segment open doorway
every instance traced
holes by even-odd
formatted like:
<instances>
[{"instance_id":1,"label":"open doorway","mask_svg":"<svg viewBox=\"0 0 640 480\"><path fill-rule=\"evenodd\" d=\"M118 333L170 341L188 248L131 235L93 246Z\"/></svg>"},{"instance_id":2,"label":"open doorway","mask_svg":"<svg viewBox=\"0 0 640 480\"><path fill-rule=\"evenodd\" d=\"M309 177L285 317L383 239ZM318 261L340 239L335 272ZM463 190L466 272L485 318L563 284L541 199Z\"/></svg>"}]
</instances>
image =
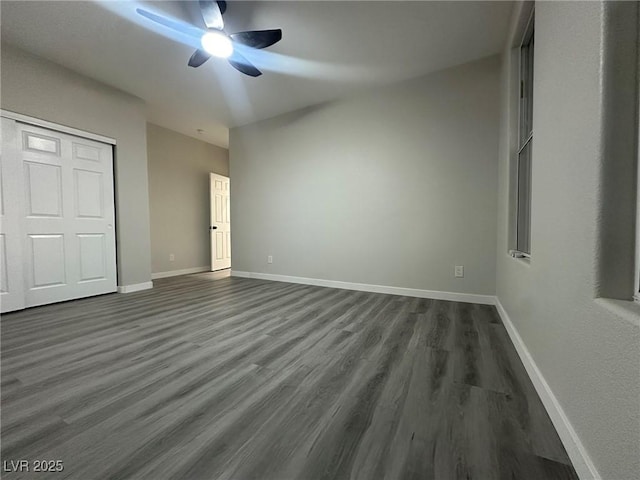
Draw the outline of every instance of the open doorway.
<instances>
[{"instance_id":1,"label":"open doorway","mask_svg":"<svg viewBox=\"0 0 640 480\"><path fill-rule=\"evenodd\" d=\"M210 172L210 232L211 254L211 271L216 271L231 268L230 220L230 178Z\"/></svg>"}]
</instances>

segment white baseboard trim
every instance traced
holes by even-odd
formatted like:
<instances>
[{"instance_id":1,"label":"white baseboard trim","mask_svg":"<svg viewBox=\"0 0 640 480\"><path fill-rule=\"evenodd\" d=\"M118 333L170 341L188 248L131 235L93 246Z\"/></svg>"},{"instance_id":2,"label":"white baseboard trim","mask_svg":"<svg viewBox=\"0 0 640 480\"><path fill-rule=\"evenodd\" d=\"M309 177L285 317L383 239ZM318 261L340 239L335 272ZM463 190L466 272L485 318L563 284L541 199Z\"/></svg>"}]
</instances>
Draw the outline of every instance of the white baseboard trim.
<instances>
[{"instance_id":1,"label":"white baseboard trim","mask_svg":"<svg viewBox=\"0 0 640 480\"><path fill-rule=\"evenodd\" d=\"M117 290L119 294L120 293L131 293L135 292L149 289L153 288L153 283L150 281L146 282L137 284L118 286Z\"/></svg>"},{"instance_id":2,"label":"white baseboard trim","mask_svg":"<svg viewBox=\"0 0 640 480\"><path fill-rule=\"evenodd\" d=\"M580 479L585 480L600 480L601 478L570 422L527 348L499 299L496 297L495 305L512 342L528 374L552 421Z\"/></svg>"},{"instance_id":3,"label":"white baseboard trim","mask_svg":"<svg viewBox=\"0 0 640 480\"><path fill-rule=\"evenodd\" d=\"M205 272L211 270L211 266L204 266L202 267L196 267L184 269L153 273L151 276L152 280L158 279L189 274Z\"/></svg>"},{"instance_id":4,"label":"white baseboard trim","mask_svg":"<svg viewBox=\"0 0 640 480\"><path fill-rule=\"evenodd\" d=\"M438 291L424 290L407 288L356 283L301 277L231 270L231 276L293 283L367 292L397 295L442 300L494 305L495 303L495 297L491 295L485 295Z\"/></svg>"}]
</instances>

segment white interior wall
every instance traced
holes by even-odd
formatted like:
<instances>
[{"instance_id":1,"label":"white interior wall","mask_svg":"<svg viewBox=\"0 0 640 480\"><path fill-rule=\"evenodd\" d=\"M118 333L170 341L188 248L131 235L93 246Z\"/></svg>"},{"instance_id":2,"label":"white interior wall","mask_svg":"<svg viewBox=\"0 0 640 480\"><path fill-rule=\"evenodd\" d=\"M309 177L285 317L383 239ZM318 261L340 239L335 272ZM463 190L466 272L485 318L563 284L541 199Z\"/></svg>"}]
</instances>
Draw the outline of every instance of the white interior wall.
<instances>
[{"instance_id":1,"label":"white interior wall","mask_svg":"<svg viewBox=\"0 0 640 480\"><path fill-rule=\"evenodd\" d=\"M229 168L228 150L153 124L147 124L148 169L152 257L152 274L163 276L176 273L207 269L211 267L209 223L210 219L209 176L211 172L227 176ZM172 253L174 260L169 260Z\"/></svg>"},{"instance_id":2,"label":"white interior wall","mask_svg":"<svg viewBox=\"0 0 640 480\"><path fill-rule=\"evenodd\" d=\"M495 245L497 173L499 58L492 57L407 82L375 90L357 97L305 109L230 131L231 202L233 270L436 291L491 295L495 294ZM465 278L454 278L454 265L465 265ZM273 264L266 263L269 255L273 255Z\"/></svg>"},{"instance_id":3,"label":"white interior wall","mask_svg":"<svg viewBox=\"0 0 640 480\"><path fill-rule=\"evenodd\" d=\"M514 136L517 120L513 93L517 88L517 59L508 48L504 53L499 181L497 269L497 296L595 468L592 472L604 479L635 479L640 469L640 309L631 302L598 298L609 275L602 272L601 255L609 237L607 216L630 210L622 202L615 213L603 207L610 166L615 163L615 174L636 178L629 165L635 165L634 151L624 137L615 147L610 146L612 124L608 124L607 67L618 71L614 77L628 85L617 92L633 92L632 75L620 76L634 67L634 54L627 55L622 63L611 65L611 58L602 58L609 48L606 40L612 34L622 40L627 49L637 41L637 4L633 2L537 2L536 8L532 198L532 258L530 262L509 258L510 193L510 163L514 157ZM616 232L627 240L613 247L623 249L634 237L633 220ZM609 8L622 8L621 23L609 23L614 12ZM592 478L585 465L575 465L588 478ZM616 109L617 116L629 115L629 109ZM625 201L636 201L629 194ZM626 261L633 264L630 252Z\"/></svg>"}]
</instances>

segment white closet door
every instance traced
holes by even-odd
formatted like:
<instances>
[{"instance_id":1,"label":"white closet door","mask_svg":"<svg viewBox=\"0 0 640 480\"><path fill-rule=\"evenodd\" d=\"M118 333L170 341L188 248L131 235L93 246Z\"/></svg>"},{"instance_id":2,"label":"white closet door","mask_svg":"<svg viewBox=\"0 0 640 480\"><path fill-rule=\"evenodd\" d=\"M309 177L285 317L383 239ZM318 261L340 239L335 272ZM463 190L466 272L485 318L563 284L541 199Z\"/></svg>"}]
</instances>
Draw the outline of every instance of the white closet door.
<instances>
[{"instance_id":1,"label":"white closet door","mask_svg":"<svg viewBox=\"0 0 640 480\"><path fill-rule=\"evenodd\" d=\"M23 214L22 201L23 191L21 166L18 161L15 122L5 118L1 118L2 149L0 156L0 311L5 312L25 308L24 275L23 277L21 220Z\"/></svg>"},{"instance_id":2,"label":"white closet door","mask_svg":"<svg viewBox=\"0 0 640 480\"><path fill-rule=\"evenodd\" d=\"M112 146L22 123L15 123L17 159L22 186L22 215L20 228L22 237L22 263L23 267L25 306L33 306L116 291L115 228L112 153Z\"/></svg>"}]
</instances>

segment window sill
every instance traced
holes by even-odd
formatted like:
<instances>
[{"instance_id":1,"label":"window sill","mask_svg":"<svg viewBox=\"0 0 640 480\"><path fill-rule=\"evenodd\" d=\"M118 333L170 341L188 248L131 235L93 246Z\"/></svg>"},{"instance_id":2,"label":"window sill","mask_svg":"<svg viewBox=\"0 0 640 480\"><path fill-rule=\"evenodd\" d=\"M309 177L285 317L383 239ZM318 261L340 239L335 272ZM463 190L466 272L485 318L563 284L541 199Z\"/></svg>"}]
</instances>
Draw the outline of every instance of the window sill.
<instances>
[{"instance_id":1,"label":"window sill","mask_svg":"<svg viewBox=\"0 0 640 480\"><path fill-rule=\"evenodd\" d=\"M518 255L521 252L517 252L514 250L509 250L507 253L508 256L513 259L519 261L517 262L528 266L530 266L531 261L531 257L527 254L524 254L527 256L519 256L523 254Z\"/></svg>"},{"instance_id":2,"label":"window sill","mask_svg":"<svg viewBox=\"0 0 640 480\"><path fill-rule=\"evenodd\" d=\"M519 258L515 258L516 260L525 265L530 266L531 262L531 258L529 257L523 257Z\"/></svg>"},{"instance_id":3,"label":"window sill","mask_svg":"<svg viewBox=\"0 0 640 480\"><path fill-rule=\"evenodd\" d=\"M625 320L632 324L632 325L640 327L640 303L633 301L629 301L606 298L598 298L594 301L603 308Z\"/></svg>"}]
</instances>

